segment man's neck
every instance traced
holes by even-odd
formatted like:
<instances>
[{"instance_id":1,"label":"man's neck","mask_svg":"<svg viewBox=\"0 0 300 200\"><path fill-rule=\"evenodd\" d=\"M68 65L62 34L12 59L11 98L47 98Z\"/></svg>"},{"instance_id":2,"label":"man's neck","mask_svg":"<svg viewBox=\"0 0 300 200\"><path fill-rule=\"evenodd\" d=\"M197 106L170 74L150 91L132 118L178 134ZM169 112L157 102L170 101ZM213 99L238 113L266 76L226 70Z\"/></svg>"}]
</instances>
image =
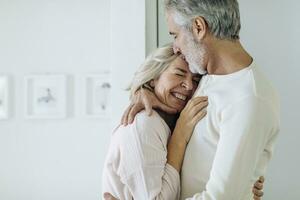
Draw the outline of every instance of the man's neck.
<instances>
[{"instance_id":1,"label":"man's neck","mask_svg":"<svg viewBox=\"0 0 300 200\"><path fill-rule=\"evenodd\" d=\"M207 66L207 70L208 74L223 75L234 73L247 67L252 63L252 57L248 54L239 41L218 40L208 45L210 45L210 46L208 54L209 56Z\"/></svg>"}]
</instances>

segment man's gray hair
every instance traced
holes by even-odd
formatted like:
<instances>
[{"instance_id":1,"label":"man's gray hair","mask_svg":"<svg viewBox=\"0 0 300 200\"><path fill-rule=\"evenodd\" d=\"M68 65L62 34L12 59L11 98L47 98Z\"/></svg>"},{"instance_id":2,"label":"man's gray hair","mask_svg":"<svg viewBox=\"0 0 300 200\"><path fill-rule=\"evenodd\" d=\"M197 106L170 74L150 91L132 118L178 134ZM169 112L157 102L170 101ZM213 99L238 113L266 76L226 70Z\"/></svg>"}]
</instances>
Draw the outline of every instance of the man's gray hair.
<instances>
[{"instance_id":1,"label":"man's gray hair","mask_svg":"<svg viewBox=\"0 0 300 200\"><path fill-rule=\"evenodd\" d=\"M195 17L200 16L204 18L208 26L210 32L216 37L220 39L236 40L239 39L239 33L241 26L240 21L239 6L237 0L164 0L166 11L170 12L174 15L174 20L178 25L183 27L186 29L191 30L192 26L192 21Z\"/></svg>"},{"instance_id":2,"label":"man's gray hair","mask_svg":"<svg viewBox=\"0 0 300 200\"><path fill-rule=\"evenodd\" d=\"M130 90L130 97L132 97L136 91L143 87L144 86L149 89L150 85L150 81L155 79L159 77L170 65L179 55L178 54L174 54L173 50L173 46L172 44L168 44L164 46L159 48L158 48L151 53L140 67L137 72L135 72L133 79L127 90Z\"/></svg>"}]
</instances>

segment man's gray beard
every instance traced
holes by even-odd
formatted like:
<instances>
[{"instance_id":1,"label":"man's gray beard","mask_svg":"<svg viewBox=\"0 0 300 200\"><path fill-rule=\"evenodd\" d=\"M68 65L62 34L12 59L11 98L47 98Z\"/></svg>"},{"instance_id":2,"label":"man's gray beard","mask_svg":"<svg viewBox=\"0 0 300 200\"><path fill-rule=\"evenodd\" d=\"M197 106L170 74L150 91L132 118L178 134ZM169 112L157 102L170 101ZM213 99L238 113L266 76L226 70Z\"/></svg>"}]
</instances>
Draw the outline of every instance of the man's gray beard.
<instances>
[{"instance_id":1,"label":"man's gray beard","mask_svg":"<svg viewBox=\"0 0 300 200\"><path fill-rule=\"evenodd\" d=\"M186 39L187 45L187 51L189 52L185 52L185 56L184 54L186 60L189 65L189 68L192 73L198 73L202 75L207 73L207 72L204 67L204 62L205 50L202 44L200 44L194 39L192 34L190 33L188 33L186 34L187 40Z\"/></svg>"},{"instance_id":2,"label":"man's gray beard","mask_svg":"<svg viewBox=\"0 0 300 200\"><path fill-rule=\"evenodd\" d=\"M204 67L199 66L198 62L194 62L196 61L194 60L187 55L186 60L189 64L189 68L192 73L197 73L203 75L207 73L207 71L202 68Z\"/></svg>"}]
</instances>

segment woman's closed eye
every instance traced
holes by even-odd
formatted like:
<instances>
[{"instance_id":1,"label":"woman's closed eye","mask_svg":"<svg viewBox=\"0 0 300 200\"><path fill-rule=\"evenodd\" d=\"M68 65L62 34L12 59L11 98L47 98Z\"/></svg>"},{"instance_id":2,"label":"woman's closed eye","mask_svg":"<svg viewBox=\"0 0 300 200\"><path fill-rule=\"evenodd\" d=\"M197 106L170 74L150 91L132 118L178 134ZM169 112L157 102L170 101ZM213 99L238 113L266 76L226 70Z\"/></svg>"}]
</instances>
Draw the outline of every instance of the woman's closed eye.
<instances>
[{"instance_id":1,"label":"woman's closed eye","mask_svg":"<svg viewBox=\"0 0 300 200\"><path fill-rule=\"evenodd\" d=\"M174 71L175 75L182 77L186 75L186 72L183 70L178 68Z\"/></svg>"},{"instance_id":2,"label":"woman's closed eye","mask_svg":"<svg viewBox=\"0 0 300 200\"><path fill-rule=\"evenodd\" d=\"M185 74L179 73L174 73L178 76L183 77L184 75Z\"/></svg>"}]
</instances>

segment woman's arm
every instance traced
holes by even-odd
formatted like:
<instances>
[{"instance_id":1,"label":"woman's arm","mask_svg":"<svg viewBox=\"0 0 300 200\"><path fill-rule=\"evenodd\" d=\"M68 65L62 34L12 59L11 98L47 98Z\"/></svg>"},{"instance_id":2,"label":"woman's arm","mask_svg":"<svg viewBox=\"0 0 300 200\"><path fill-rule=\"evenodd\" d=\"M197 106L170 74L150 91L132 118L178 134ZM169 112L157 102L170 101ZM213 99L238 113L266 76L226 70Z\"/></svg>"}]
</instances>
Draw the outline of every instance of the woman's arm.
<instances>
[{"instance_id":1,"label":"woman's arm","mask_svg":"<svg viewBox=\"0 0 300 200\"><path fill-rule=\"evenodd\" d=\"M185 107L182 111L178 120L177 121L175 128L168 144L168 151L167 162L172 166L179 172L180 172L185 152L186 146L189 141L192 134L195 126L206 114L206 108L208 104L207 97L195 97L189 101Z\"/></svg>"}]
</instances>

